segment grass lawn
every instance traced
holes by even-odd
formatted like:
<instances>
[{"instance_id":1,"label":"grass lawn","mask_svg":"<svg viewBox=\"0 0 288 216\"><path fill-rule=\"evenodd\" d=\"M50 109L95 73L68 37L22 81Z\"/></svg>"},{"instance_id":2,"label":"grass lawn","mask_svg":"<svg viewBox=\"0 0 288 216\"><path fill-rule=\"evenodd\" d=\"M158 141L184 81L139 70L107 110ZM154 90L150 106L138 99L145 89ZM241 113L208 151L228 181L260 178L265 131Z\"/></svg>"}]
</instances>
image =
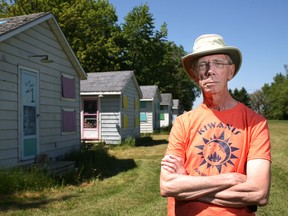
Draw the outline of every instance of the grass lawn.
<instances>
[{"instance_id":1,"label":"grass lawn","mask_svg":"<svg viewBox=\"0 0 288 216\"><path fill-rule=\"evenodd\" d=\"M288 181L288 164L285 158L287 157L288 153L288 121L278 121L269 121L270 134L271 138L272 152L272 178L270 196L269 203L266 207L259 208L257 215L264 216L284 216L288 215L287 200L288 189L287 185Z\"/></svg>"},{"instance_id":2,"label":"grass lawn","mask_svg":"<svg viewBox=\"0 0 288 216\"><path fill-rule=\"evenodd\" d=\"M46 189L35 192L28 191L15 193L10 195L0 195L0 215L42 215L75 215L124 216L134 215L139 216L157 216L166 215L166 200L160 196L159 187L160 162L167 145L167 135L154 135L152 145L139 146L134 148L113 148L109 150L109 154L113 155L117 159L112 162L120 164L111 177L100 180L87 181L78 186L64 186ZM268 206L258 208L257 216L273 216L288 215L288 211L286 204L288 189L287 185L288 181L288 164L285 159L288 154L288 121L269 121L271 137L273 162L272 165L272 179L270 200ZM120 167L129 167L125 171Z\"/></svg>"}]
</instances>

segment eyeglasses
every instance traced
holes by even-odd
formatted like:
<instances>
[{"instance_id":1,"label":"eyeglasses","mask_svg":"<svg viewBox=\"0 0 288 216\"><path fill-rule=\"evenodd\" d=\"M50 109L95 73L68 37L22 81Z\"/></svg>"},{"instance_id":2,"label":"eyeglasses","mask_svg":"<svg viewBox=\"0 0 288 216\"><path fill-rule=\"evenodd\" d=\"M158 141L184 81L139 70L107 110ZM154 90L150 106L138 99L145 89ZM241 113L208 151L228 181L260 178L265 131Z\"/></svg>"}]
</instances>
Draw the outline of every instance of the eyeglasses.
<instances>
[{"instance_id":1,"label":"eyeglasses","mask_svg":"<svg viewBox=\"0 0 288 216\"><path fill-rule=\"evenodd\" d=\"M218 69L223 69L224 67L224 65L231 65L234 63L227 63L215 61L211 61L213 62L200 62L196 64L196 68L197 72L205 72L211 67Z\"/></svg>"}]
</instances>

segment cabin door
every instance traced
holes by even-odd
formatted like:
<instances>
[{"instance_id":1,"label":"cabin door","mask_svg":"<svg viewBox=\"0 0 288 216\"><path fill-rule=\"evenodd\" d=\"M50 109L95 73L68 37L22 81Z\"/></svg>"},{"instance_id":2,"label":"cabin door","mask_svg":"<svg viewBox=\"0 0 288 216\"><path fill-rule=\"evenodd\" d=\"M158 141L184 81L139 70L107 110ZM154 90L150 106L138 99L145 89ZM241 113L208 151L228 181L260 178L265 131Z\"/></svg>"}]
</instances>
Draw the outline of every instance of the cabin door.
<instances>
[{"instance_id":1,"label":"cabin door","mask_svg":"<svg viewBox=\"0 0 288 216\"><path fill-rule=\"evenodd\" d=\"M96 99L83 99L82 102L82 139L85 140L98 140L99 138L99 128L98 121L99 123L98 114L98 100Z\"/></svg>"},{"instance_id":2,"label":"cabin door","mask_svg":"<svg viewBox=\"0 0 288 216\"><path fill-rule=\"evenodd\" d=\"M34 159L38 152L39 138L39 74L36 72L29 69L20 68L20 84L21 82L20 89L20 129L20 154L21 160Z\"/></svg>"}]
</instances>

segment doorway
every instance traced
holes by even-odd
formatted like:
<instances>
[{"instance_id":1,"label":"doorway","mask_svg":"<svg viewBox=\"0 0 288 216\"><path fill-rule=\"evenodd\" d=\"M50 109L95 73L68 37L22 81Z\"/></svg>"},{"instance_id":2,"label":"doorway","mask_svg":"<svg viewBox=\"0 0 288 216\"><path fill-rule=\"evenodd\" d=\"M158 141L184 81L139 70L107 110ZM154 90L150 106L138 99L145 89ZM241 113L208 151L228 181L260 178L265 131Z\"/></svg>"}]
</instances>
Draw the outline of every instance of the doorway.
<instances>
[{"instance_id":1,"label":"doorway","mask_svg":"<svg viewBox=\"0 0 288 216\"><path fill-rule=\"evenodd\" d=\"M38 154L39 136L39 76L38 72L26 68L20 67L20 111L20 159L23 160L33 159Z\"/></svg>"}]
</instances>

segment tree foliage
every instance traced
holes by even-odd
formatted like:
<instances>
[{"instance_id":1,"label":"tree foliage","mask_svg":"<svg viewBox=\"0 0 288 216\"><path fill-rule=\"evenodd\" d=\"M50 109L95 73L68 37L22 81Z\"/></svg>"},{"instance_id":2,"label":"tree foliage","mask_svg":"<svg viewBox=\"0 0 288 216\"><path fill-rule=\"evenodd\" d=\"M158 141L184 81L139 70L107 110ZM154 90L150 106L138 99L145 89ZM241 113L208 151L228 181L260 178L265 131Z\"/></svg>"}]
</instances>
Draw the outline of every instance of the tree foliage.
<instances>
[{"instance_id":1,"label":"tree foliage","mask_svg":"<svg viewBox=\"0 0 288 216\"><path fill-rule=\"evenodd\" d=\"M243 87L239 90L236 88L232 91L230 88L229 91L233 98L249 107L250 107L250 98L248 93L244 87Z\"/></svg>"},{"instance_id":2,"label":"tree foliage","mask_svg":"<svg viewBox=\"0 0 288 216\"><path fill-rule=\"evenodd\" d=\"M172 42L168 42L167 37L168 31L166 22L161 26L160 31L155 30L153 17L151 13L149 13L149 6L146 4L132 8L134 9L125 17L125 21L122 27L122 33L126 43L124 61L128 69L131 68L135 71L136 76L140 85L158 85L161 92L171 92L174 98L179 98L184 109L189 110L191 109L192 103L199 94L199 90L195 84L188 78L181 65L180 58L186 54L181 46L179 47Z\"/></svg>"},{"instance_id":3,"label":"tree foliage","mask_svg":"<svg viewBox=\"0 0 288 216\"><path fill-rule=\"evenodd\" d=\"M252 109L258 112L263 115L269 119L288 120L288 69L287 65L283 65L286 71L286 75L281 73L277 73L274 77L272 83L268 84L267 83L259 90L250 95L250 102Z\"/></svg>"},{"instance_id":4,"label":"tree foliage","mask_svg":"<svg viewBox=\"0 0 288 216\"><path fill-rule=\"evenodd\" d=\"M288 118L288 74L286 71L286 75L279 73L272 79L274 80L270 85L266 84L262 87L262 91L267 101L267 107L265 110L265 115L268 119L272 119L287 120Z\"/></svg>"},{"instance_id":5,"label":"tree foliage","mask_svg":"<svg viewBox=\"0 0 288 216\"><path fill-rule=\"evenodd\" d=\"M0 9L1 17L15 16L43 12L52 12L56 18L66 38L86 72L92 72L126 70L133 70L140 85L158 85L161 92L171 92L174 98L179 98L185 110L190 110L193 102L199 93L199 89L188 77L182 68L180 61L181 57L186 54L181 46L179 47L167 40L168 29L166 22L161 26L159 30L155 30L153 15L149 12L149 8L147 4L142 5L135 7L127 15L122 25L117 25L118 19L114 7L110 4L108 0L56 0L52 1L46 0L19 0L9 1L1 0Z\"/></svg>"},{"instance_id":6,"label":"tree foliage","mask_svg":"<svg viewBox=\"0 0 288 216\"><path fill-rule=\"evenodd\" d=\"M268 105L266 98L263 92L264 91L258 90L251 94L250 95L250 105L253 110L262 115L265 116L265 113L267 109Z\"/></svg>"},{"instance_id":7,"label":"tree foliage","mask_svg":"<svg viewBox=\"0 0 288 216\"><path fill-rule=\"evenodd\" d=\"M93 72L96 71L101 71L116 70L120 69L120 65L118 56L121 55L121 36L120 38L121 29L117 23L118 19L116 12L113 6L109 4L108 0L100 0L96 1L90 0L57 0L53 1L45 0L26 0L10 1L10 6L2 0L2 4L6 11L2 11L2 16L15 16L43 12L52 12L56 18L60 27L83 67L85 71Z\"/></svg>"}]
</instances>

